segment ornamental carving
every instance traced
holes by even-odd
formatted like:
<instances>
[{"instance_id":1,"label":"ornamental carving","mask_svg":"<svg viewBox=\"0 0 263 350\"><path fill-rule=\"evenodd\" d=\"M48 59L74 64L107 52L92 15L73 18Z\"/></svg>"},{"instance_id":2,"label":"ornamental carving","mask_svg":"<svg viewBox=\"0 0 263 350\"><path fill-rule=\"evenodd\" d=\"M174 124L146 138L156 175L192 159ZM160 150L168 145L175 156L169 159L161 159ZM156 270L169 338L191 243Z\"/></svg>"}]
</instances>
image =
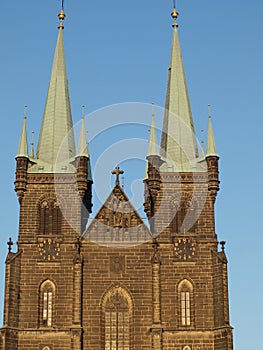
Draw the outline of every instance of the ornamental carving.
<instances>
[{"instance_id":1,"label":"ornamental carving","mask_svg":"<svg viewBox=\"0 0 263 350\"><path fill-rule=\"evenodd\" d=\"M119 186L116 186L88 228L84 235L84 238L90 241L96 242L100 244L111 245L125 246L132 244L139 244L149 240L152 238L148 229L141 218L132 205L123 191Z\"/></svg>"}]
</instances>

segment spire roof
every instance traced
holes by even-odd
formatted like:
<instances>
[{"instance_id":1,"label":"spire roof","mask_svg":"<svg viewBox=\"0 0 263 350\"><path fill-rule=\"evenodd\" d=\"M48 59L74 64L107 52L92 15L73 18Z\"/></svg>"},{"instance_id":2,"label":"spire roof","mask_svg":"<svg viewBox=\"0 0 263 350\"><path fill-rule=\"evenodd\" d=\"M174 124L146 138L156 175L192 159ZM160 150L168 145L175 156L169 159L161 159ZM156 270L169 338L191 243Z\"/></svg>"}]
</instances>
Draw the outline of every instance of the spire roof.
<instances>
[{"instance_id":1,"label":"spire roof","mask_svg":"<svg viewBox=\"0 0 263 350\"><path fill-rule=\"evenodd\" d=\"M85 124L84 115L82 116L81 127L79 139L78 148L78 156L82 156L89 157L88 142L87 144L86 133Z\"/></svg>"},{"instance_id":2,"label":"spire roof","mask_svg":"<svg viewBox=\"0 0 263 350\"><path fill-rule=\"evenodd\" d=\"M63 22L65 15L63 11L58 14L60 21L59 30L51 75L44 113L39 139L37 151L37 159L49 164L55 164L58 153L60 151L60 161L69 159L75 156L75 145L74 136L72 128L72 120L66 68L64 51L63 32ZM63 156L61 156L60 150L62 143L66 146L63 147Z\"/></svg>"},{"instance_id":3,"label":"spire roof","mask_svg":"<svg viewBox=\"0 0 263 350\"><path fill-rule=\"evenodd\" d=\"M151 126L150 135L148 143L148 148L147 157L152 156L159 156L159 153L157 141L155 124L154 119L154 103L152 103L152 122ZM144 177L145 179L148 178L148 160L146 160L145 174Z\"/></svg>"},{"instance_id":4,"label":"spire roof","mask_svg":"<svg viewBox=\"0 0 263 350\"><path fill-rule=\"evenodd\" d=\"M154 118L154 112L153 110L152 117L152 121L150 134L148 146L148 151L147 155L149 156L153 156L155 155L159 156L159 153L157 141L156 132Z\"/></svg>"},{"instance_id":5,"label":"spire roof","mask_svg":"<svg viewBox=\"0 0 263 350\"><path fill-rule=\"evenodd\" d=\"M27 135L26 120L26 116L24 116L24 119L22 129L19 146L18 150L17 157L28 157L28 144Z\"/></svg>"},{"instance_id":6,"label":"spire roof","mask_svg":"<svg viewBox=\"0 0 263 350\"><path fill-rule=\"evenodd\" d=\"M216 145L214 136L212 124L212 119L210 115L209 117L208 132L207 149L206 156L218 156L216 149Z\"/></svg>"},{"instance_id":7,"label":"spire roof","mask_svg":"<svg viewBox=\"0 0 263 350\"><path fill-rule=\"evenodd\" d=\"M84 115L84 105L83 107L83 112L81 124L80 137L79 135L78 151L77 156L80 157L86 157L88 158L88 162L87 166L88 170L88 175L87 179L91 181L92 181L92 177L91 168L89 151L88 147L88 143L86 137L86 133Z\"/></svg>"},{"instance_id":8,"label":"spire roof","mask_svg":"<svg viewBox=\"0 0 263 350\"><path fill-rule=\"evenodd\" d=\"M166 160L166 165L164 164L162 171L168 171L167 164L170 163L171 171L186 171L190 163L194 162L198 156L197 144L196 139L187 86L179 40L176 20L178 16L178 12L174 9L172 16L174 19L173 29L174 28L171 54L166 98L165 113L164 118L160 153L163 159Z\"/></svg>"}]
</instances>

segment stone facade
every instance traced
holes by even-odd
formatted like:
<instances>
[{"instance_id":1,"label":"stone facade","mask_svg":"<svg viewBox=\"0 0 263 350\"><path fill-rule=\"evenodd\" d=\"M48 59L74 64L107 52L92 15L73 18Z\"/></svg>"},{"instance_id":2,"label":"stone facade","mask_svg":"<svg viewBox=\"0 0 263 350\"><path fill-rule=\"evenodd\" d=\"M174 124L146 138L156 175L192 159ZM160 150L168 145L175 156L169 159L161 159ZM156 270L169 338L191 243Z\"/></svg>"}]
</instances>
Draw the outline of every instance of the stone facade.
<instances>
[{"instance_id":1,"label":"stone facade","mask_svg":"<svg viewBox=\"0 0 263 350\"><path fill-rule=\"evenodd\" d=\"M82 238L80 234L84 219L83 203L90 203L91 197L88 180L83 192L79 190L78 177L73 174L56 175L56 182L53 174L31 174L19 167L21 159L17 159L17 190L20 200L20 220L18 246L18 252L8 254L6 262L6 281L4 325L1 331L2 350L51 349L55 350L108 349L149 349L160 350L177 349L228 350L232 350L232 330L229 323L228 300L227 261L222 242L222 249L218 251L218 244L214 226L214 202L219 183L217 173L217 158L207 159L208 171L198 174L178 173L161 174L149 163L148 178L145 182L145 209L150 221L151 231L147 228L132 207L122 189L117 185ZM112 329L107 333L106 316L118 314L107 310L107 301L117 296L123 300L127 314L125 333L118 339L124 343L116 348L116 335ZM43 202L59 201L62 217L60 230L54 235L51 231L43 236L41 232L41 206ZM179 214L181 206L197 210L197 220L184 231L178 231ZM44 305L42 285L47 281L51 283L52 306L47 305L47 310L43 311ZM113 211L112 201L129 206L124 210ZM182 306L182 293L189 294L189 305ZM114 235L114 230L119 231L127 229L127 237ZM127 216L135 218L134 225L125 226ZM43 315L51 306L50 325ZM104 242L97 243L94 234L94 224L97 237L106 237ZM20 172L25 173L23 193L20 184L22 176ZM215 165L213 177L210 172L210 164ZM116 320L109 328L115 328ZM138 236L132 235L135 229ZM119 313L124 317L126 311Z\"/></svg>"},{"instance_id":2,"label":"stone facade","mask_svg":"<svg viewBox=\"0 0 263 350\"><path fill-rule=\"evenodd\" d=\"M163 171L164 160L156 154L149 154L147 158L147 175L145 181L145 211L149 221L148 228L130 202L120 185L118 176L122 171L117 167L113 172L116 176L116 184L106 201L87 228L87 221L92 208L92 184L88 151L83 137L82 141L85 151L69 160L65 159L59 169L52 171L54 163L27 156L24 148L17 157L15 189L20 203L20 214L17 252L12 252L10 241L6 264L4 323L0 331L0 350L233 350L232 329L229 322L227 260L223 241L219 249L215 229L214 206L219 185L218 168L218 156L213 152L195 160L198 167L191 171ZM62 48L62 22L65 17L63 11L59 14L60 21L58 46ZM56 55L56 63L64 62L64 54L61 48ZM62 69L63 84L58 88L66 93L66 72ZM54 82L57 74L55 69L52 74ZM173 17L177 19L177 12L173 12ZM70 101L67 95L64 101Z\"/></svg>"}]
</instances>

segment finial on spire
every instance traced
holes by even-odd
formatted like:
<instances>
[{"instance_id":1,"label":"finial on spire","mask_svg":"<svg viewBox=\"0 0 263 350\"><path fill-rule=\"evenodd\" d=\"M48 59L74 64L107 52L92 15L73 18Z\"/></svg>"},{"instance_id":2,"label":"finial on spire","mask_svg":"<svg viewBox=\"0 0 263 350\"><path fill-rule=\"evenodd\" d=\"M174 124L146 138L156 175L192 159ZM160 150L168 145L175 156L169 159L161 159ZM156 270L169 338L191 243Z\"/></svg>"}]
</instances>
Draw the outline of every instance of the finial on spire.
<instances>
[{"instance_id":1,"label":"finial on spire","mask_svg":"<svg viewBox=\"0 0 263 350\"><path fill-rule=\"evenodd\" d=\"M112 174L115 175L116 175L116 181L115 186L119 186L120 185L119 176L119 175L124 174L124 171L120 169L118 165L117 165L115 169L113 171L112 169Z\"/></svg>"},{"instance_id":2,"label":"finial on spire","mask_svg":"<svg viewBox=\"0 0 263 350\"><path fill-rule=\"evenodd\" d=\"M178 27L178 25L176 21L179 15L178 11L176 9L176 4L175 0L173 2L173 7L174 7L172 12L171 15L174 20L174 22L173 26Z\"/></svg>"},{"instance_id":3,"label":"finial on spire","mask_svg":"<svg viewBox=\"0 0 263 350\"><path fill-rule=\"evenodd\" d=\"M60 24L58 28L60 29L64 29L63 23L63 19L64 20L66 16L64 10L64 0L62 0L61 6L61 10L58 15L59 21L60 19Z\"/></svg>"}]
</instances>

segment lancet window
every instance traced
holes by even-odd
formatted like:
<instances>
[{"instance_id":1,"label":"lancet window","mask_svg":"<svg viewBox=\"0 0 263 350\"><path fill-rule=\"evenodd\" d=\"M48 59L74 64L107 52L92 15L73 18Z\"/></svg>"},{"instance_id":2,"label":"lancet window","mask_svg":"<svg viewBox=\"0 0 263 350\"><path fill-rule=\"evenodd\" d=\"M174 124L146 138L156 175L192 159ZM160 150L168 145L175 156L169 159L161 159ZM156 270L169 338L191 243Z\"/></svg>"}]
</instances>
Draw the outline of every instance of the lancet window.
<instances>
[{"instance_id":1,"label":"lancet window","mask_svg":"<svg viewBox=\"0 0 263 350\"><path fill-rule=\"evenodd\" d=\"M53 326L54 320L54 316L53 318L54 312L55 291L55 287L52 281L46 280L40 287L40 322L41 326L49 327Z\"/></svg>"},{"instance_id":2,"label":"lancet window","mask_svg":"<svg viewBox=\"0 0 263 350\"><path fill-rule=\"evenodd\" d=\"M105 343L104 350L131 350L130 345L131 313L131 304L126 292L120 288L115 288L106 295L103 309L104 323L104 335Z\"/></svg>"},{"instance_id":3,"label":"lancet window","mask_svg":"<svg viewBox=\"0 0 263 350\"><path fill-rule=\"evenodd\" d=\"M179 322L180 326L184 327L188 327L193 326L194 320L194 315L193 294L193 286L190 281L186 280L184 280L179 284L178 288L178 292L179 306L180 313L179 311L180 318Z\"/></svg>"}]
</instances>

